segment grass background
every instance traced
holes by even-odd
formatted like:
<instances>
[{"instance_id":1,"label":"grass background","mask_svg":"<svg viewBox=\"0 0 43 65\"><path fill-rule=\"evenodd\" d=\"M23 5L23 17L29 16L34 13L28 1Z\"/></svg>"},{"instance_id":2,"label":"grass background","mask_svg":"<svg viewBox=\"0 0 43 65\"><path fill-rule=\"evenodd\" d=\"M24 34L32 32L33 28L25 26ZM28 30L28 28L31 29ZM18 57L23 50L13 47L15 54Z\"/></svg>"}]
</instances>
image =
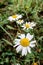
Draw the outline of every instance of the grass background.
<instances>
[{"instance_id":1,"label":"grass background","mask_svg":"<svg viewBox=\"0 0 43 65\"><path fill-rule=\"evenodd\" d=\"M43 65L43 0L0 0L0 65L16 65L16 63L20 63L20 65L32 65L32 63L36 62L40 65ZM35 49L34 50L33 52L32 50L32 54L27 54L27 56L26 57L22 57L21 55L16 53L15 49L13 48L12 43L13 42L12 39L13 39L15 35L18 30L13 30L12 27L16 28L16 27L15 23L14 26L12 22L11 24L7 19L10 15L17 14L18 14L18 13L23 15L23 19L26 21L35 21L37 24L33 31L34 31L34 34L37 41L37 45ZM11 27L8 27L9 26Z\"/></svg>"}]
</instances>

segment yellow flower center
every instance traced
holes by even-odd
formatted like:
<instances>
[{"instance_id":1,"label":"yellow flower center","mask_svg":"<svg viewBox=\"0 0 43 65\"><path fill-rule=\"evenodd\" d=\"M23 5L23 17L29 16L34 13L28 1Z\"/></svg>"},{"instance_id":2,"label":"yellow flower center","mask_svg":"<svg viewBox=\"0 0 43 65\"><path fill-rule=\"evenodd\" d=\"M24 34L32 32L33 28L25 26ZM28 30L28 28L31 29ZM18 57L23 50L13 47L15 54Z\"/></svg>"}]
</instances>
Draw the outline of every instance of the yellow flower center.
<instances>
[{"instance_id":1,"label":"yellow flower center","mask_svg":"<svg viewBox=\"0 0 43 65\"><path fill-rule=\"evenodd\" d=\"M30 26L27 22L25 25L26 28L29 28Z\"/></svg>"},{"instance_id":2,"label":"yellow flower center","mask_svg":"<svg viewBox=\"0 0 43 65\"><path fill-rule=\"evenodd\" d=\"M22 20L19 20L19 22L22 22Z\"/></svg>"},{"instance_id":3,"label":"yellow flower center","mask_svg":"<svg viewBox=\"0 0 43 65\"><path fill-rule=\"evenodd\" d=\"M20 40L20 44L25 47L29 46L30 42L28 38L24 38Z\"/></svg>"},{"instance_id":4,"label":"yellow flower center","mask_svg":"<svg viewBox=\"0 0 43 65\"><path fill-rule=\"evenodd\" d=\"M33 65L39 65L37 63L33 63Z\"/></svg>"},{"instance_id":5,"label":"yellow flower center","mask_svg":"<svg viewBox=\"0 0 43 65\"><path fill-rule=\"evenodd\" d=\"M17 15L14 15L11 17L16 18L17 18Z\"/></svg>"}]
</instances>

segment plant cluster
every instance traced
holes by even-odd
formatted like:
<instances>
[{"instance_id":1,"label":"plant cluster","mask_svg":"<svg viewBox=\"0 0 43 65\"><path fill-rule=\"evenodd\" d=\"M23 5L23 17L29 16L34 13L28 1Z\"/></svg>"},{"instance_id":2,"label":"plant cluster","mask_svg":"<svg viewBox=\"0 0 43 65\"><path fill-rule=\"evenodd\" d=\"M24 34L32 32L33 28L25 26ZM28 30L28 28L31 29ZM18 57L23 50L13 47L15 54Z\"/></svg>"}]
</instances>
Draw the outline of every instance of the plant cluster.
<instances>
[{"instance_id":1,"label":"plant cluster","mask_svg":"<svg viewBox=\"0 0 43 65\"><path fill-rule=\"evenodd\" d=\"M0 0L0 65L43 65L43 0Z\"/></svg>"}]
</instances>

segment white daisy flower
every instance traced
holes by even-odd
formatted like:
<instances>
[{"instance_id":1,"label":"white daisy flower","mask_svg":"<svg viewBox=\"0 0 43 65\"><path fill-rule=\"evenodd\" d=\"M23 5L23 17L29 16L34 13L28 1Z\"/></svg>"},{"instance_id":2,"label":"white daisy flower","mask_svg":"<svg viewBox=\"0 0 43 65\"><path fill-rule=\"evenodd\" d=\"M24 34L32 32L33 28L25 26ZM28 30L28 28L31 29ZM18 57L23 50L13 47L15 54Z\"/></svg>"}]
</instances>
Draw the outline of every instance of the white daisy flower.
<instances>
[{"instance_id":1,"label":"white daisy flower","mask_svg":"<svg viewBox=\"0 0 43 65\"><path fill-rule=\"evenodd\" d=\"M22 18L22 15L16 14L17 15L13 15L9 17L8 16L8 20L13 21L11 20L15 21L19 19L20 18Z\"/></svg>"},{"instance_id":2,"label":"white daisy flower","mask_svg":"<svg viewBox=\"0 0 43 65\"><path fill-rule=\"evenodd\" d=\"M25 34L21 34L20 36L17 36L21 39L15 39L14 42L15 43L14 47L18 47L16 49L17 53L21 51L22 51L22 56L27 55L27 52L31 53L31 48L29 47L33 47L32 48L36 45L33 43L36 43L36 40L32 41L31 41L34 36L32 34L31 36L29 32L25 37Z\"/></svg>"},{"instance_id":3,"label":"white daisy flower","mask_svg":"<svg viewBox=\"0 0 43 65\"><path fill-rule=\"evenodd\" d=\"M26 30L30 29L28 28L33 29L33 27L37 24L34 22L25 22L27 23L23 24L22 28L23 26L23 30L28 29Z\"/></svg>"},{"instance_id":4,"label":"white daisy flower","mask_svg":"<svg viewBox=\"0 0 43 65\"><path fill-rule=\"evenodd\" d=\"M21 24L25 21L21 20L15 21L19 24Z\"/></svg>"}]
</instances>

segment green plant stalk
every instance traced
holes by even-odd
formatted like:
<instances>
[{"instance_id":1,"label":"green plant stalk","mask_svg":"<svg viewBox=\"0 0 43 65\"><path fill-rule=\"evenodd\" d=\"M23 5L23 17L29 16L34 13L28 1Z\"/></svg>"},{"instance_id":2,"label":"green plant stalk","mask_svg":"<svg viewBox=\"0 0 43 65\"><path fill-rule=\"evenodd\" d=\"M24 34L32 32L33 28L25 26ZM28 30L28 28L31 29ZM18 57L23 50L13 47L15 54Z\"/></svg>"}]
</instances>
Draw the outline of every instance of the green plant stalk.
<instances>
[{"instance_id":1,"label":"green plant stalk","mask_svg":"<svg viewBox=\"0 0 43 65\"><path fill-rule=\"evenodd\" d=\"M12 46L11 42L7 41L9 40L3 39L2 40L4 41L8 44Z\"/></svg>"},{"instance_id":2,"label":"green plant stalk","mask_svg":"<svg viewBox=\"0 0 43 65\"><path fill-rule=\"evenodd\" d=\"M11 38L12 41L13 39L13 37L9 34L11 33L8 33L0 24L0 28Z\"/></svg>"}]
</instances>

